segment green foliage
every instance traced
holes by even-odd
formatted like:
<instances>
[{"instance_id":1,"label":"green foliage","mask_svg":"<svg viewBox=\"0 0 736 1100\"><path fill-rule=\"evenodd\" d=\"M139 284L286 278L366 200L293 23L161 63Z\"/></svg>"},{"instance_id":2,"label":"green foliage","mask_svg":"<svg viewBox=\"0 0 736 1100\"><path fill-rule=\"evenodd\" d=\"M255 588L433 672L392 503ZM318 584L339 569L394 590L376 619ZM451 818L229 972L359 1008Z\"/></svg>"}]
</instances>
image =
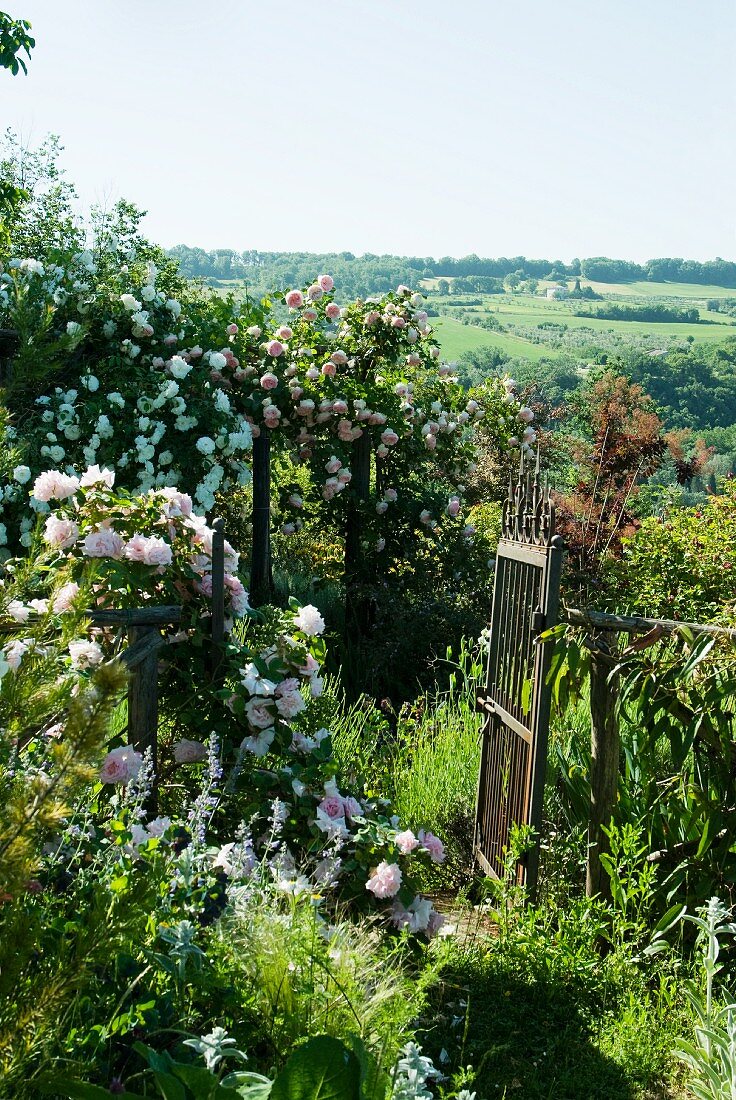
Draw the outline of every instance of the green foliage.
<instances>
[{"instance_id":1,"label":"green foliage","mask_svg":"<svg viewBox=\"0 0 736 1100\"><path fill-rule=\"evenodd\" d=\"M632 306L617 304L609 304L604 306L599 306L587 311L577 311L575 315L582 317L591 317L607 320L642 321L657 323L665 323L669 322L693 324L701 322L700 311L695 308L679 308L660 305L638 306Z\"/></svg>"},{"instance_id":2,"label":"green foliage","mask_svg":"<svg viewBox=\"0 0 736 1100\"><path fill-rule=\"evenodd\" d=\"M31 29L31 25L27 20L21 19L15 20L5 12L0 12L0 67L10 70L13 75L17 75L21 68L27 75L27 66L25 60L20 55L23 51L30 60L31 51L35 46L35 40L28 33Z\"/></svg>"},{"instance_id":3,"label":"green foliage","mask_svg":"<svg viewBox=\"0 0 736 1100\"><path fill-rule=\"evenodd\" d=\"M734 583L732 576L736 574L736 480L726 480L719 493L710 495L701 507L672 507L664 516L645 519L637 532L623 542L623 560L611 566L607 584L606 602L622 612L694 622L728 624L734 621Z\"/></svg>"}]
</instances>

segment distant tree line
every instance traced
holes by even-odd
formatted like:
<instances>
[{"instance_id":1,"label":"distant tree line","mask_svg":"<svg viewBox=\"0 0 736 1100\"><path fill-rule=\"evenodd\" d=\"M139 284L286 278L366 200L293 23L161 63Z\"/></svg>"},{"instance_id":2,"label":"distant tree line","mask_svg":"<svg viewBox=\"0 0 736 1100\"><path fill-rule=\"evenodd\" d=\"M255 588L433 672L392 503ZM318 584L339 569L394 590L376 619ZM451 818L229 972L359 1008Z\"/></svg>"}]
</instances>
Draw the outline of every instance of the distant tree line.
<instances>
[{"instance_id":1,"label":"distant tree line","mask_svg":"<svg viewBox=\"0 0 736 1100\"><path fill-rule=\"evenodd\" d=\"M642 306L628 305L610 303L593 309L575 311L576 316L608 320L631 321L642 321L660 323L697 323L701 321L699 310L695 308L681 308L655 304Z\"/></svg>"},{"instance_id":2,"label":"distant tree line","mask_svg":"<svg viewBox=\"0 0 736 1100\"><path fill-rule=\"evenodd\" d=\"M462 258L379 255L368 253L358 256L350 252L321 254L247 251L237 252L231 249L206 250L177 244L168 254L179 260L182 273L188 276L220 281L243 280L255 290L268 290L278 285L300 285L312 277L316 268L331 271L345 296L379 294L401 283L414 286L422 279L444 279L448 286L439 288L449 293L451 279L455 292L500 293L503 289L540 279L556 281L579 277L606 283L630 282L639 280L683 282L736 288L736 263L719 258L703 262L672 258L653 259L643 264L603 257L574 259L567 265L562 260L530 259L523 256L493 258L482 258L474 254Z\"/></svg>"}]
</instances>

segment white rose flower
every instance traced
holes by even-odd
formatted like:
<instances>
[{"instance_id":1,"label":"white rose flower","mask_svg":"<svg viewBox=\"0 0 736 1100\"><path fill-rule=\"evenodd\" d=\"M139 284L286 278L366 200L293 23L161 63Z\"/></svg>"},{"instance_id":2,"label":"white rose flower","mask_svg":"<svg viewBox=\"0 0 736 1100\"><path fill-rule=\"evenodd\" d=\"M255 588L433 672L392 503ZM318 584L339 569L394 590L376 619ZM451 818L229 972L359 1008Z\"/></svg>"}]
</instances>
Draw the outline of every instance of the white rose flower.
<instances>
[{"instance_id":1,"label":"white rose flower","mask_svg":"<svg viewBox=\"0 0 736 1100\"><path fill-rule=\"evenodd\" d=\"M203 436L198 439L196 443L196 447L199 452L205 455L211 455L215 450L216 446L214 440L207 436Z\"/></svg>"},{"instance_id":2,"label":"white rose flower","mask_svg":"<svg viewBox=\"0 0 736 1100\"><path fill-rule=\"evenodd\" d=\"M19 465L14 468L13 473L14 479L20 484L26 484L29 480L31 476L31 471L29 467L25 465Z\"/></svg>"},{"instance_id":3,"label":"white rose flower","mask_svg":"<svg viewBox=\"0 0 736 1100\"><path fill-rule=\"evenodd\" d=\"M165 308L177 319L181 313L181 305L177 299L168 299L165 304Z\"/></svg>"},{"instance_id":4,"label":"white rose flower","mask_svg":"<svg viewBox=\"0 0 736 1100\"><path fill-rule=\"evenodd\" d=\"M156 291L154 286L150 285L147 285L141 288L141 297L144 302L150 302L154 300L156 295Z\"/></svg>"},{"instance_id":5,"label":"white rose flower","mask_svg":"<svg viewBox=\"0 0 736 1100\"><path fill-rule=\"evenodd\" d=\"M169 364L169 368L170 372L175 379L184 379L193 368L181 356L173 356Z\"/></svg>"},{"instance_id":6,"label":"white rose flower","mask_svg":"<svg viewBox=\"0 0 736 1100\"><path fill-rule=\"evenodd\" d=\"M120 300L125 308L131 312L135 312L141 310L142 306L141 302L137 301L133 294L128 293L120 295Z\"/></svg>"}]
</instances>

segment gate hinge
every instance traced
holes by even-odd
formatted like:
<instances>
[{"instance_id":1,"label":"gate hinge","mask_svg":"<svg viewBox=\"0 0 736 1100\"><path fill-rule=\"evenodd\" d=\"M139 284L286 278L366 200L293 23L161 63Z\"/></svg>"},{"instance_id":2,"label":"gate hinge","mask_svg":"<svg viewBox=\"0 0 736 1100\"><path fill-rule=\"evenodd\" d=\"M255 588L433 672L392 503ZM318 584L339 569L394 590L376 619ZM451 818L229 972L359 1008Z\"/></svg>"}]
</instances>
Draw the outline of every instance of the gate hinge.
<instances>
[{"instance_id":1,"label":"gate hinge","mask_svg":"<svg viewBox=\"0 0 736 1100\"><path fill-rule=\"evenodd\" d=\"M534 612L532 618L532 627L534 634L540 634L546 629L546 617L544 612L538 607Z\"/></svg>"}]
</instances>

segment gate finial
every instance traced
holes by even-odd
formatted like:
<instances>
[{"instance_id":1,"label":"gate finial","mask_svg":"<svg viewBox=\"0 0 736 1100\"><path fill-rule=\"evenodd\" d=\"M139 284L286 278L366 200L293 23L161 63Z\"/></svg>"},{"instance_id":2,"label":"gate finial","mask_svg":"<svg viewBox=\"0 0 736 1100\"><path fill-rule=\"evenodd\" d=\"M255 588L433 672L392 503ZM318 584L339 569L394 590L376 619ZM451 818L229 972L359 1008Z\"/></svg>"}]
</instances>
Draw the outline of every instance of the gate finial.
<instances>
[{"instance_id":1,"label":"gate finial","mask_svg":"<svg viewBox=\"0 0 736 1100\"><path fill-rule=\"evenodd\" d=\"M515 485L510 474L508 496L503 505L502 520L502 538L529 545L548 546L555 534L555 508L547 481L542 484L540 449L537 445L535 459L531 460L531 450L521 450L519 469Z\"/></svg>"}]
</instances>

